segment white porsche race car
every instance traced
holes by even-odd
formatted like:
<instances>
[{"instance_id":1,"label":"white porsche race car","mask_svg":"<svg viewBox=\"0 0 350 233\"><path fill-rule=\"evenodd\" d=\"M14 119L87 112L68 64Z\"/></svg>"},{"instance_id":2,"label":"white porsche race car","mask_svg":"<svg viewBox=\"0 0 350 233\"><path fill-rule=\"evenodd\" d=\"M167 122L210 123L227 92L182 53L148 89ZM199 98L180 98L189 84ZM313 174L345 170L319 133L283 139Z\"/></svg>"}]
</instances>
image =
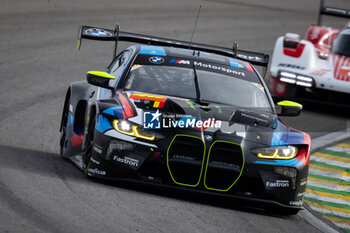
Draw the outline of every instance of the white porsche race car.
<instances>
[{"instance_id":1,"label":"white porsche race car","mask_svg":"<svg viewBox=\"0 0 350 233\"><path fill-rule=\"evenodd\" d=\"M328 15L346 18L350 18L350 10L322 6L324 5L322 0L319 14L318 25L310 26L306 34L305 39L300 39L299 34L288 33L284 36L278 38L275 44L270 71L270 75L267 80L270 91L276 97L310 100L342 104L349 104L350 90L350 22L341 30L325 26L321 26L321 15Z\"/></svg>"}]
</instances>

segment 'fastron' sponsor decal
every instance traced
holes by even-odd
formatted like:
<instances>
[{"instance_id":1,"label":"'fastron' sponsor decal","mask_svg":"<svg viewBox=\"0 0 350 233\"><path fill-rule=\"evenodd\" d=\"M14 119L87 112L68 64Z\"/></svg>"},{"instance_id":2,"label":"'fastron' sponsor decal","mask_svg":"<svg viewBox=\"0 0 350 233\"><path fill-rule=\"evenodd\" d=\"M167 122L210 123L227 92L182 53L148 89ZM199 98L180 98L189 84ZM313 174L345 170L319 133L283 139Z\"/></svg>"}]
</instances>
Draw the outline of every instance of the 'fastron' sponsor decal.
<instances>
[{"instance_id":1,"label":"'fastron' sponsor decal","mask_svg":"<svg viewBox=\"0 0 350 233\"><path fill-rule=\"evenodd\" d=\"M266 187L273 188L289 188L289 181L287 180L277 180L274 182L266 182Z\"/></svg>"}]
</instances>

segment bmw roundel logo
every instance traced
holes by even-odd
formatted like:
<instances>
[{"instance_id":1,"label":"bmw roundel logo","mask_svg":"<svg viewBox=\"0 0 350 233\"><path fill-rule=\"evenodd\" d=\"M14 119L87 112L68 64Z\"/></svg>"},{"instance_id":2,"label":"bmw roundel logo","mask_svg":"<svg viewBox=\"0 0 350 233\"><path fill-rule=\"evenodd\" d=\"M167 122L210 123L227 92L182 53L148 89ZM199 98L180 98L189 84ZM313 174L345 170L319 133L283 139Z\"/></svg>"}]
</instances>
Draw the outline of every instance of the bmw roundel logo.
<instances>
[{"instance_id":1,"label":"bmw roundel logo","mask_svg":"<svg viewBox=\"0 0 350 233\"><path fill-rule=\"evenodd\" d=\"M214 138L210 135L205 135L205 139L208 141L210 141Z\"/></svg>"},{"instance_id":2,"label":"bmw roundel logo","mask_svg":"<svg viewBox=\"0 0 350 233\"><path fill-rule=\"evenodd\" d=\"M86 30L85 29L85 33L97 36L106 37L111 36L113 35L109 32L103 29L97 28L90 28Z\"/></svg>"},{"instance_id":3,"label":"bmw roundel logo","mask_svg":"<svg viewBox=\"0 0 350 233\"><path fill-rule=\"evenodd\" d=\"M150 57L149 60L151 63L156 64L160 64L164 62L164 59L162 57L152 56L154 57Z\"/></svg>"}]
</instances>

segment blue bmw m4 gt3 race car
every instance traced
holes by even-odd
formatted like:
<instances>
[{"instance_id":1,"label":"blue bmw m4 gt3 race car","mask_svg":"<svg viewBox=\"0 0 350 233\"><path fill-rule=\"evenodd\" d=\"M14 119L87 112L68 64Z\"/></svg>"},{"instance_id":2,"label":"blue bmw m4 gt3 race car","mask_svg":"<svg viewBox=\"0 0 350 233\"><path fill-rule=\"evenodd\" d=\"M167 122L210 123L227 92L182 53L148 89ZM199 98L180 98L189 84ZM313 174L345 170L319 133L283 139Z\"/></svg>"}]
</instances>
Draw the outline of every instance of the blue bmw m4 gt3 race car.
<instances>
[{"instance_id":1,"label":"blue bmw m4 gt3 race car","mask_svg":"<svg viewBox=\"0 0 350 233\"><path fill-rule=\"evenodd\" d=\"M296 214L302 206L309 164L310 138L307 134L289 127L279 120L278 116L291 116L300 114L302 106L291 101L282 101L275 106L263 79L255 66L267 67L269 59L268 55L254 52L220 47L119 31L87 26L81 26L77 45L80 49L82 39L89 39L116 42L115 55L119 40L136 43L116 55L106 71L87 71L87 80L71 83L68 89L64 105L60 130L60 152L63 157L71 160L88 176L117 180L140 182L200 192L234 197L238 199L249 200L276 207L286 214Z\"/></svg>"}]
</instances>

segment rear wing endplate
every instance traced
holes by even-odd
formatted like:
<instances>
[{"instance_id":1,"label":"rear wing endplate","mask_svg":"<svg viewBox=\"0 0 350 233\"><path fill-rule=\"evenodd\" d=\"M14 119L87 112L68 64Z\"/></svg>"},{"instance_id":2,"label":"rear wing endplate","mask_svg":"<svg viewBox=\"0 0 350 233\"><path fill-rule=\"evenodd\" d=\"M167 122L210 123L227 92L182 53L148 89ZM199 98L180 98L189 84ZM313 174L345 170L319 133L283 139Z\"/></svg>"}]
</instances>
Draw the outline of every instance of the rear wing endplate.
<instances>
[{"instance_id":1,"label":"rear wing endplate","mask_svg":"<svg viewBox=\"0 0 350 233\"><path fill-rule=\"evenodd\" d=\"M324 4L324 0L320 0L320 7L317 24L320 25L321 25L322 21L322 15L326 15L338 17L345 18L349 18L350 20L350 11L349 9L345 9L330 7L325 7Z\"/></svg>"},{"instance_id":2,"label":"rear wing endplate","mask_svg":"<svg viewBox=\"0 0 350 233\"><path fill-rule=\"evenodd\" d=\"M114 30L97 27L87 26L81 26L78 34L77 49L80 49L82 41L82 39L98 40L105 41L115 41L116 45L115 47L114 56L116 55L117 45L118 41L122 41L138 43L151 45L166 46L195 50L217 54L241 59L242 60L247 61L255 65L266 67L268 66L269 58L269 54L260 53L249 51L241 50L237 49L237 45L236 42L232 49L223 47L183 41L171 39L157 37L133 33L120 31L118 24Z\"/></svg>"}]
</instances>

